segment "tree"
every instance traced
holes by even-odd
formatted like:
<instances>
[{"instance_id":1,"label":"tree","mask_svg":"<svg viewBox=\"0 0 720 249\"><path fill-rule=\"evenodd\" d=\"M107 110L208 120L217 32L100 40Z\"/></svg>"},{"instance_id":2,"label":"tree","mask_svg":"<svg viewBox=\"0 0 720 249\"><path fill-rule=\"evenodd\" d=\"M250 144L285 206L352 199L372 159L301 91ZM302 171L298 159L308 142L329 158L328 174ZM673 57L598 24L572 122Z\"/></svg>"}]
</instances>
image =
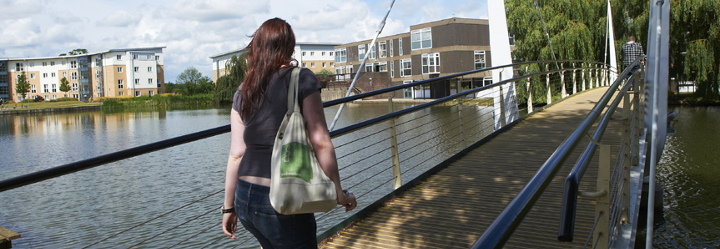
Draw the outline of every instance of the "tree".
<instances>
[{"instance_id":1,"label":"tree","mask_svg":"<svg viewBox=\"0 0 720 249\"><path fill-rule=\"evenodd\" d=\"M86 53L88 53L87 49L75 49L67 53L63 53L58 56L74 55L88 54Z\"/></svg>"},{"instance_id":2,"label":"tree","mask_svg":"<svg viewBox=\"0 0 720 249\"><path fill-rule=\"evenodd\" d=\"M317 77L320 83L323 88L326 88L329 82L333 80L334 75L335 74L327 69L322 69L322 70L316 73L316 77Z\"/></svg>"},{"instance_id":3,"label":"tree","mask_svg":"<svg viewBox=\"0 0 720 249\"><path fill-rule=\"evenodd\" d=\"M605 43L606 1L600 0L577 1L573 0L558 0L554 1L542 0L507 0L506 4L508 27L510 33L515 35L515 43L516 49L513 53L513 57L526 61L554 60L553 58L560 60L578 60L603 61L603 55ZM545 97L545 88L533 83L531 90L538 101L543 101ZM526 97L525 88L526 81L518 84L520 98ZM532 65L528 69L532 73L545 70L544 66ZM553 92L558 93L561 87L559 82L552 86ZM544 21L552 46L551 50L543 24ZM549 69L555 69L557 64L551 63ZM561 65L566 68L571 65Z\"/></svg>"},{"instance_id":4,"label":"tree","mask_svg":"<svg viewBox=\"0 0 720 249\"><path fill-rule=\"evenodd\" d=\"M225 64L226 74L218 79L215 85L214 98L217 103L224 102L232 102L234 95L242 81L243 81L246 75L247 71L246 54L244 53L239 56L234 56Z\"/></svg>"},{"instance_id":5,"label":"tree","mask_svg":"<svg viewBox=\"0 0 720 249\"><path fill-rule=\"evenodd\" d=\"M62 92L64 92L64 97L67 97L67 92L71 90L70 84L66 78L67 77L63 77L62 79L61 77L59 89Z\"/></svg>"},{"instance_id":6,"label":"tree","mask_svg":"<svg viewBox=\"0 0 720 249\"><path fill-rule=\"evenodd\" d=\"M180 93L185 95L206 94L212 93L215 87L209 77L205 76L194 67L190 67L186 69L177 77L175 87L176 91Z\"/></svg>"},{"instance_id":7,"label":"tree","mask_svg":"<svg viewBox=\"0 0 720 249\"><path fill-rule=\"evenodd\" d=\"M18 77L18 81L15 87L15 89L16 93L21 95L23 99L25 99L27 94L28 93L30 89L30 85L27 79L25 71L23 71L21 75Z\"/></svg>"}]
</instances>

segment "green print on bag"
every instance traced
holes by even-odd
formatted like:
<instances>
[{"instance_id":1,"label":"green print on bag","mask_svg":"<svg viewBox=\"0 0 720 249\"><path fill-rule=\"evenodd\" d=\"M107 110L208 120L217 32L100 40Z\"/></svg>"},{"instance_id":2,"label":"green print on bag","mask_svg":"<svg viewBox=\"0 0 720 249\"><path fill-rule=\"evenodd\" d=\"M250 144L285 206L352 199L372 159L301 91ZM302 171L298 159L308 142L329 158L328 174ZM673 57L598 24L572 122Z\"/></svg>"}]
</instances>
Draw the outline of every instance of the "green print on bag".
<instances>
[{"instance_id":1,"label":"green print on bag","mask_svg":"<svg viewBox=\"0 0 720 249\"><path fill-rule=\"evenodd\" d=\"M308 146L297 142L291 142L282 146L282 159L280 165L280 169L281 177L296 177L310 183L313 176L311 161Z\"/></svg>"}]
</instances>

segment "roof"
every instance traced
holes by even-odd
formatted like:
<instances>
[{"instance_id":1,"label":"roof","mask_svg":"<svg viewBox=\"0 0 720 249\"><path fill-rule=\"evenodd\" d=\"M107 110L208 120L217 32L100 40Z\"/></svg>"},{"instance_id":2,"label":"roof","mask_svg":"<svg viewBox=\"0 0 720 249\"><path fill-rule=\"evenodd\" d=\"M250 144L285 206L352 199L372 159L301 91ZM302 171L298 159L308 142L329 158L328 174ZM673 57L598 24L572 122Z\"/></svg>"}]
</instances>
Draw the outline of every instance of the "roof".
<instances>
[{"instance_id":1,"label":"roof","mask_svg":"<svg viewBox=\"0 0 720 249\"><path fill-rule=\"evenodd\" d=\"M156 47L134 48L112 49L106 51L83 54L77 55L53 56L45 57L30 57L22 58L24 57L10 58L4 58L0 60L6 60L10 61L15 60L38 60L57 59L74 58L84 56L91 56L110 52L114 52L137 51L150 50L163 49L167 47L163 46L161 47Z\"/></svg>"}]
</instances>

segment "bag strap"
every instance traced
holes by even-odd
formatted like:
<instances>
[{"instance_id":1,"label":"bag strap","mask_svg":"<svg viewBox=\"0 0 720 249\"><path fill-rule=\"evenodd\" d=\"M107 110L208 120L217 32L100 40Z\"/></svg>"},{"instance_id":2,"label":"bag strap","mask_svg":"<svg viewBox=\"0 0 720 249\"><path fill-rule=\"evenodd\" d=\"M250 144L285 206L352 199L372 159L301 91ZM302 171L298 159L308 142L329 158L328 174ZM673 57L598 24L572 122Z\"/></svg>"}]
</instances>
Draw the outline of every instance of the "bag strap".
<instances>
[{"instance_id":1,"label":"bag strap","mask_svg":"<svg viewBox=\"0 0 720 249\"><path fill-rule=\"evenodd\" d=\"M300 112L298 96L299 80L299 75L301 68L297 67L295 67L292 72L291 75L291 79L288 90L288 109L287 113L289 114L293 112Z\"/></svg>"}]
</instances>

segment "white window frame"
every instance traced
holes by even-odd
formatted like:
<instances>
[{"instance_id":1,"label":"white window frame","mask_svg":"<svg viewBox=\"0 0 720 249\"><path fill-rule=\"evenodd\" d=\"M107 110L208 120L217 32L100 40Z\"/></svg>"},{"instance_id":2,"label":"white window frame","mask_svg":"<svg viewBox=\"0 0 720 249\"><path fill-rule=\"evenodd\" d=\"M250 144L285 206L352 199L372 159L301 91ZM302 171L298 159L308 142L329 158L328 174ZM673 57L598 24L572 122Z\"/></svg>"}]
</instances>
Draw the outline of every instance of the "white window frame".
<instances>
[{"instance_id":1,"label":"white window frame","mask_svg":"<svg viewBox=\"0 0 720 249\"><path fill-rule=\"evenodd\" d=\"M400 62L400 77L408 77L412 76L412 63L411 59L401 59ZM409 70L409 73L406 73L406 70ZM407 68L405 67L408 66ZM407 66L406 64L407 62Z\"/></svg>"},{"instance_id":2,"label":"white window frame","mask_svg":"<svg viewBox=\"0 0 720 249\"><path fill-rule=\"evenodd\" d=\"M403 39L401 36L399 39L398 37L399 52L399 56L402 56L403 54Z\"/></svg>"},{"instance_id":3,"label":"white window frame","mask_svg":"<svg viewBox=\"0 0 720 249\"><path fill-rule=\"evenodd\" d=\"M370 49L369 56L368 54L368 59L376 59L376 53L377 49L376 47L378 46L370 46L374 44L368 44L368 49Z\"/></svg>"},{"instance_id":4,"label":"white window frame","mask_svg":"<svg viewBox=\"0 0 720 249\"><path fill-rule=\"evenodd\" d=\"M139 72L139 67L135 66L137 67L134 67L134 72Z\"/></svg>"},{"instance_id":5,"label":"white window frame","mask_svg":"<svg viewBox=\"0 0 720 249\"><path fill-rule=\"evenodd\" d=\"M41 92L45 93L49 92L49 85L47 84L43 84L43 91Z\"/></svg>"},{"instance_id":6,"label":"white window frame","mask_svg":"<svg viewBox=\"0 0 720 249\"><path fill-rule=\"evenodd\" d=\"M379 42L378 45L379 58L386 58L387 56L387 46L386 41L381 41L383 42Z\"/></svg>"},{"instance_id":7,"label":"white window frame","mask_svg":"<svg viewBox=\"0 0 720 249\"><path fill-rule=\"evenodd\" d=\"M486 68L487 63L486 62L486 55L485 51L474 51L474 66L476 70Z\"/></svg>"},{"instance_id":8,"label":"white window frame","mask_svg":"<svg viewBox=\"0 0 720 249\"><path fill-rule=\"evenodd\" d=\"M55 61L51 61L50 64L50 66L54 66L55 65Z\"/></svg>"},{"instance_id":9,"label":"white window frame","mask_svg":"<svg viewBox=\"0 0 720 249\"><path fill-rule=\"evenodd\" d=\"M483 80L483 86L487 86L488 85L493 84L493 78L490 76L486 77L484 77Z\"/></svg>"},{"instance_id":10,"label":"white window frame","mask_svg":"<svg viewBox=\"0 0 720 249\"><path fill-rule=\"evenodd\" d=\"M393 57L394 55L393 42L392 38L390 41L389 39L389 57Z\"/></svg>"},{"instance_id":11,"label":"white window frame","mask_svg":"<svg viewBox=\"0 0 720 249\"><path fill-rule=\"evenodd\" d=\"M362 45L358 45L358 60L361 61L363 60L366 52L366 45L364 44L360 44Z\"/></svg>"},{"instance_id":12,"label":"white window frame","mask_svg":"<svg viewBox=\"0 0 720 249\"><path fill-rule=\"evenodd\" d=\"M30 73L30 79L34 79L35 77L35 73Z\"/></svg>"},{"instance_id":13,"label":"white window frame","mask_svg":"<svg viewBox=\"0 0 720 249\"><path fill-rule=\"evenodd\" d=\"M51 88L52 92L57 92L57 85L55 84L51 84Z\"/></svg>"},{"instance_id":14,"label":"white window frame","mask_svg":"<svg viewBox=\"0 0 720 249\"><path fill-rule=\"evenodd\" d=\"M138 85L139 85L140 80L141 79L137 78L135 79L134 80L135 84Z\"/></svg>"},{"instance_id":15,"label":"white window frame","mask_svg":"<svg viewBox=\"0 0 720 249\"><path fill-rule=\"evenodd\" d=\"M315 68L315 64L316 66L315 62L311 62L311 68Z\"/></svg>"},{"instance_id":16,"label":"white window frame","mask_svg":"<svg viewBox=\"0 0 720 249\"><path fill-rule=\"evenodd\" d=\"M118 60L122 60L122 55L116 55L116 59Z\"/></svg>"},{"instance_id":17,"label":"white window frame","mask_svg":"<svg viewBox=\"0 0 720 249\"><path fill-rule=\"evenodd\" d=\"M71 72L71 80L76 80L78 79L77 72Z\"/></svg>"},{"instance_id":18,"label":"white window frame","mask_svg":"<svg viewBox=\"0 0 720 249\"><path fill-rule=\"evenodd\" d=\"M148 72L152 72L152 67L148 67Z\"/></svg>"},{"instance_id":19,"label":"white window frame","mask_svg":"<svg viewBox=\"0 0 720 249\"><path fill-rule=\"evenodd\" d=\"M56 77L56 73L54 72L52 72L51 75L52 78L55 78Z\"/></svg>"},{"instance_id":20,"label":"white window frame","mask_svg":"<svg viewBox=\"0 0 720 249\"><path fill-rule=\"evenodd\" d=\"M346 48L335 49L335 62L338 63L346 63L347 61L347 53Z\"/></svg>"},{"instance_id":21,"label":"white window frame","mask_svg":"<svg viewBox=\"0 0 720 249\"><path fill-rule=\"evenodd\" d=\"M122 67L118 66L117 68L117 72L120 73L124 72L123 71Z\"/></svg>"},{"instance_id":22,"label":"white window frame","mask_svg":"<svg viewBox=\"0 0 720 249\"><path fill-rule=\"evenodd\" d=\"M77 61L70 61L70 68L74 69L77 68Z\"/></svg>"},{"instance_id":23,"label":"white window frame","mask_svg":"<svg viewBox=\"0 0 720 249\"><path fill-rule=\"evenodd\" d=\"M124 96L124 92L120 92L119 91L118 96Z\"/></svg>"},{"instance_id":24,"label":"white window frame","mask_svg":"<svg viewBox=\"0 0 720 249\"><path fill-rule=\"evenodd\" d=\"M366 63L365 66L365 72L373 72L373 63Z\"/></svg>"},{"instance_id":25,"label":"white window frame","mask_svg":"<svg viewBox=\"0 0 720 249\"><path fill-rule=\"evenodd\" d=\"M376 72L385 72L389 71L387 69L388 63L386 62L378 62L374 64L376 65L375 66Z\"/></svg>"},{"instance_id":26,"label":"white window frame","mask_svg":"<svg viewBox=\"0 0 720 249\"><path fill-rule=\"evenodd\" d=\"M152 81L153 79L152 78L148 78L148 84L152 84L153 82Z\"/></svg>"},{"instance_id":27,"label":"white window frame","mask_svg":"<svg viewBox=\"0 0 720 249\"><path fill-rule=\"evenodd\" d=\"M314 51L311 51L310 54L310 56L314 56Z\"/></svg>"},{"instance_id":28,"label":"white window frame","mask_svg":"<svg viewBox=\"0 0 720 249\"><path fill-rule=\"evenodd\" d=\"M322 67L325 68L327 64L326 62L322 62ZM324 53L324 52L323 51L323 53Z\"/></svg>"},{"instance_id":29,"label":"white window frame","mask_svg":"<svg viewBox=\"0 0 720 249\"><path fill-rule=\"evenodd\" d=\"M135 97L137 97L141 96L141 91L135 91Z\"/></svg>"},{"instance_id":30,"label":"white window frame","mask_svg":"<svg viewBox=\"0 0 720 249\"><path fill-rule=\"evenodd\" d=\"M119 79L118 82L118 87L119 89L123 89L124 88L124 84L123 79Z\"/></svg>"},{"instance_id":31,"label":"white window frame","mask_svg":"<svg viewBox=\"0 0 720 249\"><path fill-rule=\"evenodd\" d=\"M440 73L440 67L439 52L434 52L436 53L423 54L421 55L422 65L422 74L429 74Z\"/></svg>"},{"instance_id":32,"label":"white window frame","mask_svg":"<svg viewBox=\"0 0 720 249\"><path fill-rule=\"evenodd\" d=\"M78 91L78 83L72 83L72 87L71 91L76 92Z\"/></svg>"},{"instance_id":33,"label":"white window frame","mask_svg":"<svg viewBox=\"0 0 720 249\"><path fill-rule=\"evenodd\" d=\"M35 85L31 85L31 93L36 93L36 86Z\"/></svg>"},{"instance_id":34,"label":"white window frame","mask_svg":"<svg viewBox=\"0 0 720 249\"><path fill-rule=\"evenodd\" d=\"M411 50L416 50L423 49L432 48L432 29L428 27L429 28L425 28L411 31Z\"/></svg>"},{"instance_id":35,"label":"white window frame","mask_svg":"<svg viewBox=\"0 0 720 249\"><path fill-rule=\"evenodd\" d=\"M390 66L391 78L394 78L395 77L394 62L395 61L390 61Z\"/></svg>"}]
</instances>

